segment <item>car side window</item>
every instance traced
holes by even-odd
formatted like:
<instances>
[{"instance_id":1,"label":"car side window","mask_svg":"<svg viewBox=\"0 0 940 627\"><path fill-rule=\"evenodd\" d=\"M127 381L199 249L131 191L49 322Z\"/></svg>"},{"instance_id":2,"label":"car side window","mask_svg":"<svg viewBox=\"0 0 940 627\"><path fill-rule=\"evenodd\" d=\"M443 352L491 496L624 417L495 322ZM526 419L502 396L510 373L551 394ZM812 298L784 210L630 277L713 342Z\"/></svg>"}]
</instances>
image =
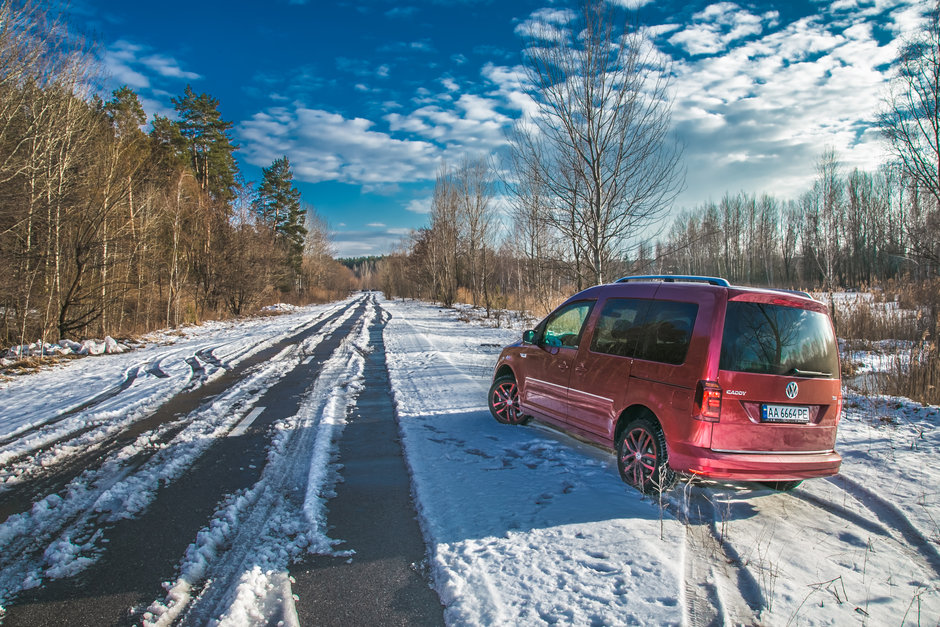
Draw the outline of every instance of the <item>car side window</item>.
<instances>
[{"instance_id":1,"label":"car side window","mask_svg":"<svg viewBox=\"0 0 940 627\"><path fill-rule=\"evenodd\" d=\"M593 301L584 301L571 304L553 313L546 321L541 341L544 346L578 348L585 321L588 317L593 306Z\"/></svg>"},{"instance_id":2,"label":"car side window","mask_svg":"<svg viewBox=\"0 0 940 627\"><path fill-rule=\"evenodd\" d=\"M594 352L626 357L633 357L638 339L638 323L642 317L640 312L647 307L650 301L639 299L618 299L614 298L608 300L601 311L594 333L590 349Z\"/></svg>"},{"instance_id":3,"label":"car side window","mask_svg":"<svg viewBox=\"0 0 940 627\"><path fill-rule=\"evenodd\" d=\"M656 301L650 308L647 317L639 329L641 339L637 347L636 358L676 365L684 362L687 354L698 309L698 305L694 303L662 301Z\"/></svg>"}]
</instances>

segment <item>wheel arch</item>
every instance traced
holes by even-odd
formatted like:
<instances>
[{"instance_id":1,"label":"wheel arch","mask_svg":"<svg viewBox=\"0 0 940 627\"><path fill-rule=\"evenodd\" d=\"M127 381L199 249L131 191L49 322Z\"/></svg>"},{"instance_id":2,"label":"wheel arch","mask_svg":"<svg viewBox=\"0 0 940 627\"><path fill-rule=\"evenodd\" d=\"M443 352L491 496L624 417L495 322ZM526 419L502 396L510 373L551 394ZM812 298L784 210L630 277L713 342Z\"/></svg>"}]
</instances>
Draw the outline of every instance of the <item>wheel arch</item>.
<instances>
[{"instance_id":1,"label":"wheel arch","mask_svg":"<svg viewBox=\"0 0 940 627\"><path fill-rule=\"evenodd\" d=\"M635 404L622 411L615 426L613 443L614 442L615 447L621 434L631 422L642 416L647 416L662 429L662 424L653 411L646 406L641 404Z\"/></svg>"},{"instance_id":2,"label":"wheel arch","mask_svg":"<svg viewBox=\"0 0 940 627\"><path fill-rule=\"evenodd\" d=\"M503 363L495 372L493 378L494 382L498 378L505 376L512 376L514 380L518 381L518 380L511 366Z\"/></svg>"}]
</instances>

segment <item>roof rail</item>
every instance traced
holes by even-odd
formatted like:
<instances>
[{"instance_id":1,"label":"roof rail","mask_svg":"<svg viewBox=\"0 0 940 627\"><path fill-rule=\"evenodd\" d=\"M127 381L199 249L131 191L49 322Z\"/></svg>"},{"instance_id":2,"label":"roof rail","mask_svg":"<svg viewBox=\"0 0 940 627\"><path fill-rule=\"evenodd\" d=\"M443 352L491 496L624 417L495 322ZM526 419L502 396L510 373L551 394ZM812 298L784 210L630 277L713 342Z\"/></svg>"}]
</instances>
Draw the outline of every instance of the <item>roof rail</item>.
<instances>
[{"instance_id":1,"label":"roof rail","mask_svg":"<svg viewBox=\"0 0 940 627\"><path fill-rule=\"evenodd\" d=\"M712 285L724 287L730 287L730 283L726 279L722 278L701 276L677 275L643 275L641 276L630 276L624 277L616 281L618 283L633 281L650 280L659 280L665 282L674 282L678 281L687 282L704 282Z\"/></svg>"}]
</instances>

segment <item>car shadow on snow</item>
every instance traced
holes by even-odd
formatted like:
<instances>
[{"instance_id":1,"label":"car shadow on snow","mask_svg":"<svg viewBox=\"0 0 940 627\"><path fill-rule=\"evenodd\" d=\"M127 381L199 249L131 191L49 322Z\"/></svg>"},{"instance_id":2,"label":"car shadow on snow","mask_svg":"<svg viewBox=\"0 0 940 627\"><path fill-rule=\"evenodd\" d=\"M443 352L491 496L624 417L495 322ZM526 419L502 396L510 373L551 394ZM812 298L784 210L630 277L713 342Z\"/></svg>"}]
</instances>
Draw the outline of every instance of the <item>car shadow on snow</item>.
<instances>
[{"instance_id":1,"label":"car shadow on snow","mask_svg":"<svg viewBox=\"0 0 940 627\"><path fill-rule=\"evenodd\" d=\"M581 441L534 421L525 426L509 426L496 423L485 409L443 411L399 418L421 515L437 542L452 542L562 526L611 521L647 526L650 521L673 518L682 520L688 509L681 504L691 493L698 504L712 499L725 503L722 515L730 519L749 518L758 512L747 500L769 494L770 490L710 483L680 486L661 495L644 495L621 481L613 452Z\"/></svg>"}]
</instances>

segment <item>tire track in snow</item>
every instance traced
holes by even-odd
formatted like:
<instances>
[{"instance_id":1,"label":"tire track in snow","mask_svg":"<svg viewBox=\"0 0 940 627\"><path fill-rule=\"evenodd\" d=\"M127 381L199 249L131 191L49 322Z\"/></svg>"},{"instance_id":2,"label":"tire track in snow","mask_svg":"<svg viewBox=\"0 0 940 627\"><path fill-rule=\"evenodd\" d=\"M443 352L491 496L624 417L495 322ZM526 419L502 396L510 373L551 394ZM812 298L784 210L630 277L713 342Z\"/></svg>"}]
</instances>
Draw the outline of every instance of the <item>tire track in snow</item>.
<instances>
[{"instance_id":1,"label":"tire track in snow","mask_svg":"<svg viewBox=\"0 0 940 627\"><path fill-rule=\"evenodd\" d=\"M148 505L159 487L175 481L209 446L215 439L233 427L251 408L264 389L295 367L301 360L303 346L285 340L286 346L274 357L260 364L210 403L162 434L142 434L132 443L117 448L94 469L85 469L58 493L51 494L34 505L30 511L12 516L0 525L0 606L23 590L34 587L47 578L70 577L94 563L103 535L101 528L124 518L133 517ZM309 334L316 344L341 325L351 310L338 313L313 325ZM150 442L155 435L160 442Z\"/></svg>"},{"instance_id":2,"label":"tire track in snow","mask_svg":"<svg viewBox=\"0 0 940 627\"><path fill-rule=\"evenodd\" d=\"M372 315L359 312L355 330L337 347L323 365L296 414L278 423L277 432L268 452L268 462L255 485L242 493L228 497L190 547L180 567L180 575L169 588L166 599L152 603L144 619L147 624L166 625L179 621L183 624L201 625L216 621L239 623L249 616L262 616L264 621L296 624L287 572L287 559L305 551L331 553L334 542L326 534L326 520L322 497L331 492L337 473L331 461L347 412L360 388ZM273 598L263 592L266 586L276 591Z\"/></svg>"},{"instance_id":3,"label":"tire track in snow","mask_svg":"<svg viewBox=\"0 0 940 627\"><path fill-rule=\"evenodd\" d=\"M28 429L16 432L4 437L0 438L0 447L2 447L49 427L60 421L100 404L105 401L116 396L131 386L139 375L142 366L138 365L128 368L125 372L123 378L120 382L76 406L64 410L58 413L50 419L40 424L34 425Z\"/></svg>"},{"instance_id":4,"label":"tire track in snow","mask_svg":"<svg viewBox=\"0 0 940 627\"><path fill-rule=\"evenodd\" d=\"M929 571L931 569L935 581L940 580L940 553L935 545L924 536L897 507L880 496L854 480L843 475L828 479L833 484L843 483L841 487L867 507L886 527L891 535L903 546L907 546Z\"/></svg>"},{"instance_id":5,"label":"tire track in snow","mask_svg":"<svg viewBox=\"0 0 940 627\"><path fill-rule=\"evenodd\" d=\"M839 504L836 499L824 499L805 490L794 491L791 496L841 518L852 524L868 531L893 540L897 546L907 557L915 562L936 581L940 581L940 553L935 545L918 530L903 513L894 505L856 481L843 474L827 478L829 483L850 496L872 514L875 518L867 518L848 509Z\"/></svg>"},{"instance_id":6,"label":"tire track in snow","mask_svg":"<svg viewBox=\"0 0 940 627\"><path fill-rule=\"evenodd\" d=\"M187 354L191 349L181 348L128 368L120 382L86 400L60 410L48 419L11 432L0 437L0 450L14 442L19 445L14 453L0 451L0 464L6 466L23 457L34 455L37 450L51 447L90 430L97 426L99 421L92 416L91 424L86 424L87 420L76 420L128 389L136 382L150 375L157 379L169 378L162 365L172 359L187 360L180 354ZM250 366L259 364L277 353L285 346L309 334L309 330L326 319L335 317L342 312L345 303L339 303L289 328L278 336L269 338L246 346L239 340L218 344L208 349L203 349L189 355L191 372L190 379L196 376L195 380L177 390L175 394L198 389L200 381L204 383L210 382L229 370L247 371ZM206 368L195 358L207 351L207 364L213 359L223 366L201 378L195 375L192 370L204 372ZM230 346L237 347L223 361L215 357L215 353ZM171 397L157 400L161 403L168 401ZM136 367L137 372L129 376Z\"/></svg>"},{"instance_id":7,"label":"tire track in snow","mask_svg":"<svg viewBox=\"0 0 940 627\"><path fill-rule=\"evenodd\" d=\"M682 597L687 624L693 627L711 627L728 624L758 624L760 612L767 605L759 585L751 573L742 565L740 555L718 527L719 513L713 500L715 494L707 488L698 487L689 483L684 485L680 496L664 495L664 503L672 515L684 522L685 532Z\"/></svg>"},{"instance_id":8,"label":"tire track in snow","mask_svg":"<svg viewBox=\"0 0 940 627\"><path fill-rule=\"evenodd\" d=\"M323 312L301 327L301 331L281 340L230 370L224 378L210 382L207 387L193 386L192 382L154 408L137 415L132 412L119 421L86 419L81 427L69 430L62 436L44 441L36 447L24 447L24 452L3 458L3 469L0 473L0 522L10 515L24 511L34 501L47 494L64 489L65 485L93 464L150 431L154 431L152 449L173 438L185 425L177 420L175 416L188 414L202 404L204 397L220 393L251 375L253 369L262 365L277 352L304 340L341 316L343 310L335 308ZM36 436L53 425L47 424L19 434L18 438L28 438L32 433ZM184 351L179 351L161 357L149 367L148 371L165 361ZM171 423L167 429L162 427L167 423Z\"/></svg>"}]
</instances>

